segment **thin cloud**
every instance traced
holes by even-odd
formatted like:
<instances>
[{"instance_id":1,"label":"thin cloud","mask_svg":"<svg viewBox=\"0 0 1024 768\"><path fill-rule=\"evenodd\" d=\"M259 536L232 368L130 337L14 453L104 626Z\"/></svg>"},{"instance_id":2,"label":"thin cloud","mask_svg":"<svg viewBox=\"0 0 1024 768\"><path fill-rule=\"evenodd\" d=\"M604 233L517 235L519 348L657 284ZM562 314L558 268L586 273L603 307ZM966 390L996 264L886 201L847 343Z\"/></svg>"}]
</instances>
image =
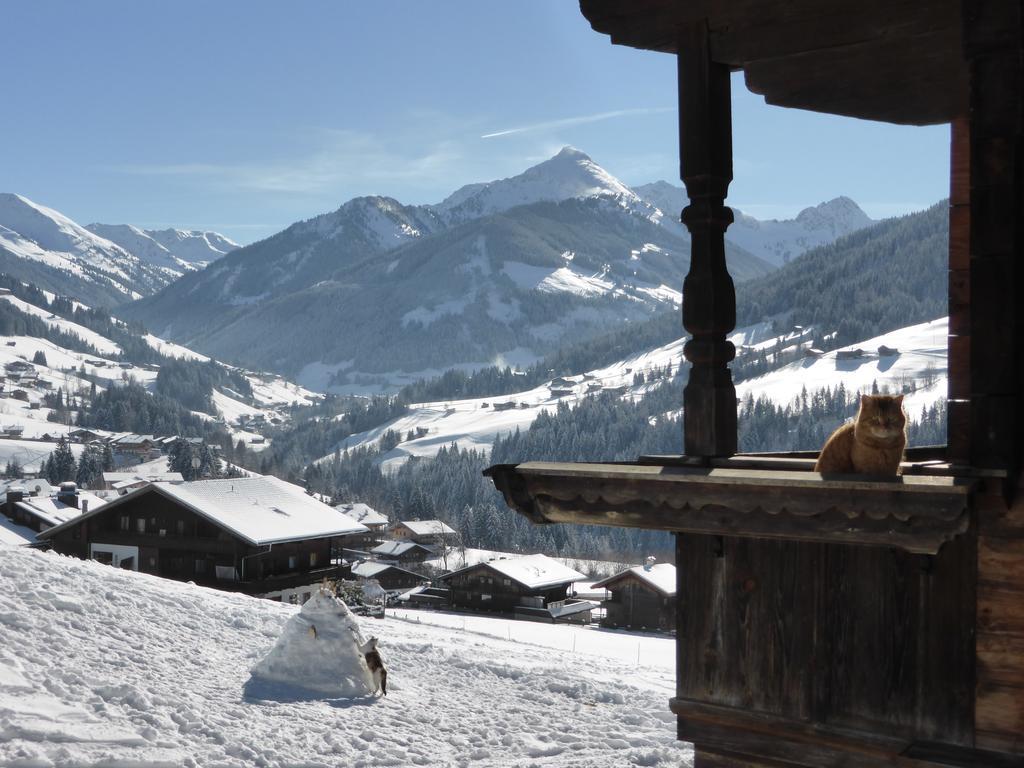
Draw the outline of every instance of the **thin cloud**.
<instances>
[{"instance_id":1,"label":"thin cloud","mask_svg":"<svg viewBox=\"0 0 1024 768\"><path fill-rule=\"evenodd\" d=\"M484 134L479 138L486 139L516 134L554 129L602 121L622 117L660 114L674 111L675 107L659 107L655 108L642 108L611 111L542 122Z\"/></svg>"}]
</instances>

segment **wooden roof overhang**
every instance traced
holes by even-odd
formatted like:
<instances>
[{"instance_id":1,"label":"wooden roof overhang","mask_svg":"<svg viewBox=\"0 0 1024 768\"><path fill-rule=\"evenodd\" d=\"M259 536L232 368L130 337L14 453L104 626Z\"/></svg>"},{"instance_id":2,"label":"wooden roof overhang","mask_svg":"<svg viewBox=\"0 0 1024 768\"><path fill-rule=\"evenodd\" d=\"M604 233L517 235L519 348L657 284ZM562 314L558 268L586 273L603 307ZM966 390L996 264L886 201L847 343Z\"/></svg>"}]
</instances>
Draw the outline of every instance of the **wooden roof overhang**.
<instances>
[{"instance_id":1,"label":"wooden roof overhang","mask_svg":"<svg viewBox=\"0 0 1024 768\"><path fill-rule=\"evenodd\" d=\"M486 471L509 505L536 523L593 524L700 534L900 548L912 553L935 554L944 543L967 530L970 523L969 500L975 479L925 474L888 478L857 476L825 476L797 467L799 460L783 462L781 469L776 459L739 457L706 461L703 466L689 466L676 460L652 458L635 463L571 463L537 462L493 466Z\"/></svg>"},{"instance_id":2,"label":"wooden roof overhang","mask_svg":"<svg viewBox=\"0 0 1024 768\"><path fill-rule=\"evenodd\" d=\"M707 22L710 60L744 72L747 87L774 105L902 124L922 125L948 122L967 111L967 67L963 57L949 54L962 48L961 5L957 0L696 0L580 0L581 10L595 31L609 35L613 43L649 50L678 53L678 30L690 24Z\"/></svg>"}]
</instances>

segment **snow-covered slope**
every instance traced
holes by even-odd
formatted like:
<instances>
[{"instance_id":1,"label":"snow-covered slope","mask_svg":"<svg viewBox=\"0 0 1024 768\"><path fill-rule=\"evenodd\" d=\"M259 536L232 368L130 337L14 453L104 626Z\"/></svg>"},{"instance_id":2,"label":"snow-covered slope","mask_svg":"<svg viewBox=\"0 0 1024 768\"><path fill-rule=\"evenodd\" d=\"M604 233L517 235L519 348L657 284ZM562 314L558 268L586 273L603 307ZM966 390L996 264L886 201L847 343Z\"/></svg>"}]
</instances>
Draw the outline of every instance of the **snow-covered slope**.
<instances>
[{"instance_id":1,"label":"snow-covered slope","mask_svg":"<svg viewBox=\"0 0 1024 768\"><path fill-rule=\"evenodd\" d=\"M115 243L84 228L59 212L16 194L0 193L0 254L4 271L41 286L94 303L98 298L107 303L120 303L149 294L169 283L174 275L161 268L145 262Z\"/></svg>"},{"instance_id":2,"label":"snow-covered slope","mask_svg":"<svg viewBox=\"0 0 1024 768\"><path fill-rule=\"evenodd\" d=\"M675 371L683 360L683 338L638 354L608 366L573 376L553 387L549 383L514 395L411 404L406 415L369 431L353 435L336 447L341 450L377 444L385 433L392 429L405 439L381 457L382 467L393 469L412 457L433 457L440 448L456 443L460 448L489 451L497 436L528 429L540 413L554 411L560 403L572 406L588 395L605 390L619 392L623 398L636 398L659 383L648 380L671 365ZM912 326L843 348L864 350L863 358L839 361L836 350L817 358L803 357L768 374L737 383L738 398L766 396L778 404L787 405L805 389L809 392L843 383L848 391L870 391L873 384L893 392L911 390L904 402L908 414L914 421L923 409L946 396L947 320L943 318L931 322ZM794 330L775 337L768 322L736 330L729 338L736 345L738 361L765 352L771 358L776 349L797 355L810 346L810 329ZM883 345L899 351L897 355L880 355L877 350ZM634 385L634 377L641 372L648 381ZM331 460L333 453L319 460Z\"/></svg>"},{"instance_id":3,"label":"snow-covered slope","mask_svg":"<svg viewBox=\"0 0 1024 768\"><path fill-rule=\"evenodd\" d=\"M789 405L805 387L808 393L825 388L836 388L841 382L848 391L870 392L873 386L896 393L909 389L904 401L904 407L911 419L917 419L922 409L947 396L947 370L948 317L898 330L829 352L819 357L806 357L760 377L744 381L737 385L737 397L743 400L749 394L756 398L765 397L782 406ZM840 359L840 352L861 349L864 355L853 359ZM896 354L879 354L882 346L896 350Z\"/></svg>"},{"instance_id":4,"label":"snow-covered slope","mask_svg":"<svg viewBox=\"0 0 1024 768\"><path fill-rule=\"evenodd\" d=\"M118 766L433 766L600 768L625 765L682 766L692 764L691 748L674 740L674 718L667 705L674 688L672 639L638 638L593 629L457 617L450 627L394 618L362 620L362 633L378 637L389 672L389 696L349 699L277 689L250 678L251 669L271 650L297 607L226 593L0 543L0 569L5 587L0 598L0 764L14 766L95 765Z\"/></svg>"},{"instance_id":5,"label":"snow-covered slope","mask_svg":"<svg viewBox=\"0 0 1024 768\"><path fill-rule=\"evenodd\" d=\"M843 196L802 210L793 220L759 220L734 208L735 222L725 231L727 240L776 266L780 266L811 248L833 242L840 237L868 226L874 223L852 199ZM664 215L664 221L677 220L688 199L684 189L663 181L635 187L633 191L641 198L660 209Z\"/></svg>"},{"instance_id":6,"label":"snow-covered slope","mask_svg":"<svg viewBox=\"0 0 1024 768\"><path fill-rule=\"evenodd\" d=\"M598 196L614 199L624 205L640 209L645 205L637 194L605 170L584 153L567 145L553 157L514 177L483 183L472 184L461 188L432 208L449 224L462 222L483 216L508 210L514 207L544 201L554 202L568 199Z\"/></svg>"}]
</instances>

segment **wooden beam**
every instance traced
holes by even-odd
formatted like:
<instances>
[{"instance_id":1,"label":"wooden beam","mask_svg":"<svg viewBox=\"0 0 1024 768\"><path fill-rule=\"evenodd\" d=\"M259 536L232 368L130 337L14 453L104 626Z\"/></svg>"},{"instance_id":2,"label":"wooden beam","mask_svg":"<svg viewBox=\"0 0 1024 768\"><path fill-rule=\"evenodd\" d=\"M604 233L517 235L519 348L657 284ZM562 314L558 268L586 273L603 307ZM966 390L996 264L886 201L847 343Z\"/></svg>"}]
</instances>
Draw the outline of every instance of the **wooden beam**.
<instances>
[{"instance_id":1,"label":"wooden beam","mask_svg":"<svg viewBox=\"0 0 1024 768\"><path fill-rule=\"evenodd\" d=\"M914 553L935 554L944 543L967 531L969 524L969 494L976 481L947 477L921 476L881 479L859 476L826 477L807 471L723 469L616 464L586 464L531 462L518 465L495 465L486 471L509 505L536 523L591 524L727 536L901 548Z\"/></svg>"},{"instance_id":2,"label":"wooden beam","mask_svg":"<svg viewBox=\"0 0 1024 768\"><path fill-rule=\"evenodd\" d=\"M726 265L724 233L733 220L732 211L723 204L732 178L732 151L730 69L711 60L706 22L684 25L679 32L678 76L679 86L680 171L690 202L680 217L691 234L691 265L683 286L683 325L691 336L683 351L692 366L684 393L684 452L690 456L718 457L731 455L737 451L737 419L736 392L728 365L735 356L735 347L727 338L736 321L735 290Z\"/></svg>"}]
</instances>

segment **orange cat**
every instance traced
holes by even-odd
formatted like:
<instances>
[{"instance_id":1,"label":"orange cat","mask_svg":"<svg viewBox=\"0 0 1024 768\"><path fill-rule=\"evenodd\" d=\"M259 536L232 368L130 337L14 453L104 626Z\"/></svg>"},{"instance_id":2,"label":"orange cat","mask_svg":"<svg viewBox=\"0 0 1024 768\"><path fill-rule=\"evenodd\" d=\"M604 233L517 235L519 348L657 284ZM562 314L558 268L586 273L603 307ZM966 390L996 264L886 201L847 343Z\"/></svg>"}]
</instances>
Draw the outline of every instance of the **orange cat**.
<instances>
[{"instance_id":1,"label":"orange cat","mask_svg":"<svg viewBox=\"0 0 1024 768\"><path fill-rule=\"evenodd\" d=\"M884 475L898 475L906 444L906 416L902 407L903 395L862 395L860 408L855 420L840 427L829 437L819 456L814 468L817 473L850 473Z\"/></svg>"}]
</instances>

